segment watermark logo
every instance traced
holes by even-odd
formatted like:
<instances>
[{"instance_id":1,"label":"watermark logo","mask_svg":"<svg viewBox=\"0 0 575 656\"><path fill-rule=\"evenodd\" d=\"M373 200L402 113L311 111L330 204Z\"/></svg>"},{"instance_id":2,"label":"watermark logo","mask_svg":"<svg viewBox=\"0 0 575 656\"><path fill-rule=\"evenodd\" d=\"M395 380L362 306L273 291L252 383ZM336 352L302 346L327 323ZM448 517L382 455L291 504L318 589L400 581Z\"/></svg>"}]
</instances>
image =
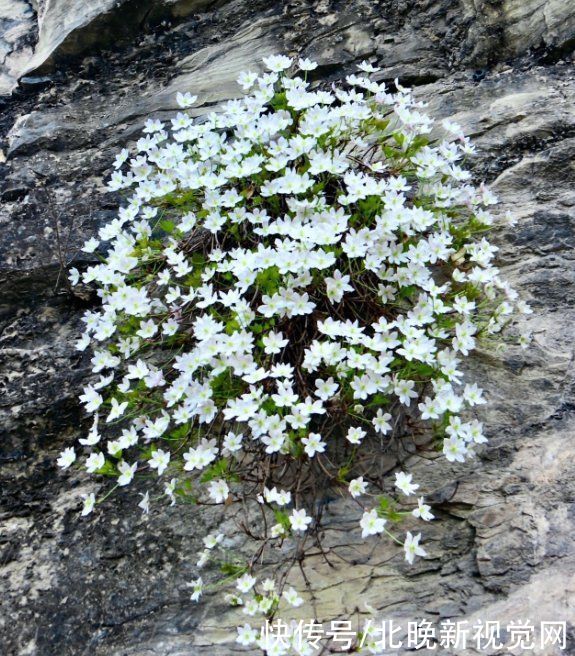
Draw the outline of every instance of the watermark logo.
<instances>
[{"instance_id":1,"label":"watermark logo","mask_svg":"<svg viewBox=\"0 0 575 656\"><path fill-rule=\"evenodd\" d=\"M270 642L286 646L306 647L318 651L328 645L332 652L345 653L357 648L375 650L379 653L392 652L401 648L417 650L422 649L449 649L451 653L465 654L471 648L480 651L502 650L510 652L525 652L542 649L553 646L561 650L566 649L567 622L563 621L542 621L537 623L521 619L511 622L502 622L495 620L478 620L472 623L466 620L456 621L448 619L435 623L426 619L401 623L393 619L376 621L368 619L361 629L353 629L351 621L335 620L325 624L312 620L304 620L288 622L279 619L262 625L261 638L266 645Z\"/></svg>"}]
</instances>

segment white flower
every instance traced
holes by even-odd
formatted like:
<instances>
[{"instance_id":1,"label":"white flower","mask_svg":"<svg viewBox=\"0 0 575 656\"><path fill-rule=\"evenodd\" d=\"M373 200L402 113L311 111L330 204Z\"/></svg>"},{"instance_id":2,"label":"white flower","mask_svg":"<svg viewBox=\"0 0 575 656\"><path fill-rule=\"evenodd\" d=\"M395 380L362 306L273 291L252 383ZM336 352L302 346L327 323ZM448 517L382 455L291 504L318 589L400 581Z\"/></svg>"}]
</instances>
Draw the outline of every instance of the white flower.
<instances>
[{"instance_id":1,"label":"white flower","mask_svg":"<svg viewBox=\"0 0 575 656\"><path fill-rule=\"evenodd\" d=\"M136 471L137 467L137 462L130 465L126 462L122 460L119 464L118 468L120 475L117 480L119 486L125 486L129 484L132 480Z\"/></svg>"},{"instance_id":2,"label":"white flower","mask_svg":"<svg viewBox=\"0 0 575 656\"><path fill-rule=\"evenodd\" d=\"M310 71L315 70L318 66L318 64L306 58L302 58L298 59L298 68L301 70L306 71Z\"/></svg>"},{"instance_id":3,"label":"white flower","mask_svg":"<svg viewBox=\"0 0 575 656\"><path fill-rule=\"evenodd\" d=\"M197 602L201 596L203 591L204 584L202 578L198 577L196 580L188 584L188 586L194 588L191 596L191 600Z\"/></svg>"},{"instance_id":4,"label":"white flower","mask_svg":"<svg viewBox=\"0 0 575 656\"><path fill-rule=\"evenodd\" d=\"M224 537L222 533L216 535L210 534L204 537L203 540L204 544L207 549L214 549L217 545L221 543Z\"/></svg>"},{"instance_id":5,"label":"white flower","mask_svg":"<svg viewBox=\"0 0 575 656\"><path fill-rule=\"evenodd\" d=\"M408 531L406 534L406 538L404 543L405 557L408 563L412 564L416 556L420 556L423 557L427 555L426 551L418 545L421 538L421 533L414 536Z\"/></svg>"},{"instance_id":6,"label":"white flower","mask_svg":"<svg viewBox=\"0 0 575 656\"><path fill-rule=\"evenodd\" d=\"M259 636L259 632L246 623L242 626L237 627L237 631L238 635L236 639L236 642L243 646L248 646L255 643Z\"/></svg>"},{"instance_id":7,"label":"white flower","mask_svg":"<svg viewBox=\"0 0 575 656\"><path fill-rule=\"evenodd\" d=\"M291 526L292 530L298 532L305 532L312 521L311 517L307 516L305 509L298 510L294 509L289 519Z\"/></svg>"},{"instance_id":8,"label":"white flower","mask_svg":"<svg viewBox=\"0 0 575 656\"><path fill-rule=\"evenodd\" d=\"M88 473L94 473L98 471L104 467L106 462L105 458L104 453L100 452L93 452L87 458L85 466Z\"/></svg>"},{"instance_id":9,"label":"white flower","mask_svg":"<svg viewBox=\"0 0 575 656\"><path fill-rule=\"evenodd\" d=\"M244 91L248 91L254 84L258 77L257 73L254 73L250 71L244 71L240 73L240 74L237 80L238 84L241 86Z\"/></svg>"},{"instance_id":10,"label":"white flower","mask_svg":"<svg viewBox=\"0 0 575 656\"><path fill-rule=\"evenodd\" d=\"M243 574L236 582L236 586L239 591L244 594L250 591L254 586L256 582L256 578L247 573Z\"/></svg>"},{"instance_id":11,"label":"white flower","mask_svg":"<svg viewBox=\"0 0 575 656\"><path fill-rule=\"evenodd\" d=\"M140 496L142 496L142 500L138 503L138 507L141 508L144 514L148 514L149 512L149 492L145 492L147 493L140 493Z\"/></svg>"},{"instance_id":12,"label":"white flower","mask_svg":"<svg viewBox=\"0 0 575 656\"><path fill-rule=\"evenodd\" d=\"M276 538L285 536L287 532L285 528L282 524L278 523L271 526L270 534L272 538Z\"/></svg>"},{"instance_id":13,"label":"white flower","mask_svg":"<svg viewBox=\"0 0 575 656\"><path fill-rule=\"evenodd\" d=\"M224 437L223 448L230 452L234 453L240 450L242 446L243 435L230 432Z\"/></svg>"},{"instance_id":14,"label":"white flower","mask_svg":"<svg viewBox=\"0 0 575 656\"><path fill-rule=\"evenodd\" d=\"M206 548L200 552L198 552L199 558L196 563L196 567L199 569L203 568L210 559L211 554L210 550Z\"/></svg>"},{"instance_id":15,"label":"white flower","mask_svg":"<svg viewBox=\"0 0 575 656\"><path fill-rule=\"evenodd\" d=\"M88 386L84 388L84 394L80 395L80 400L84 403L86 407L86 411L91 413L97 410L103 402L103 397L98 393L95 390L92 386Z\"/></svg>"},{"instance_id":16,"label":"white flower","mask_svg":"<svg viewBox=\"0 0 575 656\"><path fill-rule=\"evenodd\" d=\"M264 64L270 71L275 72L281 72L287 69L291 66L293 60L287 56L281 55L272 55L274 56L264 57L263 60Z\"/></svg>"},{"instance_id":17,"label":"white flower","mask_svg":"<svg viewBox=\"0 0 575 656\"><path fill-rule=\"evenodd\" d=\"M73 447L68 447L61 452L59 457L57 460L57 465L63 469L67 469L74 463L76 459L76 455L75 451Z\"/></svg>"},{"instance_id":18,"label":"white flower","mask_svg":"<svg viewBox=\"0 0 575 656\"><path fill-rule=\"evenodd\" d=\"M321 453L325 451L326 443L322 441L321 436L315 433L310 433L308 437L302 438L302 442L305 446L304 447L305 452L309 457L313 457L317 453Z\"/></svg>"},{"instance_id":19,"label":"white flower","mask_svg":"<svg viewBox=\"0 0 575 656\"><path fill-rule=\"evenodd\" d=\"M333 302L337 302L341 301L345 292L353 291L353 287L349 283L352 278L348 275L343 275L337 268L334 272L333 277L327 277L325 280L328 298Z\"/></svg>"},{"instance_id":20,"label":"white flower","mask_svg":"<svg viewBox=\"0 0 575 656\"><path fill-rule=\"evenodd\" d=\"M166 506L206 485L198 496L228 513L231 483L213 472L229 466L238 500L251 495L268 518L266 535L279 548L291 548L314 521L300 505L316 474L341 479L350 470L364 473L347 484L353 500L367 494L374 456L403 414L445 427L443 451L447 460L461 462L486 440L481 423L461 414L485 401L482 390L465 376L464 358L474 350L479 335L497 335L520 313L531 311L497 269L497 250L476 227L495 225L495 196L486 185L473 186L463 161L475 149L459 126L446 119L447 139L427 141L423 136L438 132L422 103L396 81L393 92L371 75L379 70L366 60L341 85L310 85L307 72L317 68L316 62L277 55L264 58L265 72L243 71L237 79L244 92L199 120L184 110L169 119L148 118L133 148L119 151L108 187L125 199L117 214L81 247L84 253L98 253L92 265L69 271L69 282L95 288L100 302L84 313L76 349L93 351L88 358L96 379L82 388L80 399L87 414L95 416L89 434L79 437L86 469L93 474L116 472L118 486L131 483L140 460L148 477L183 468L186 476L160 485ZM281 600L271 580L258 588L250 566L237 583L249 596L227 595L247 615L269 615ZM367 508L359 521L363 537L386 533L385 511ZM266 643L246 624L236 640L282 656L288 649L277 641ZM214 559L223 534L207 535L197 557L198 569ZM394 486L407 497L419 493L410 473L397 472ZM418 536L407 535L405 551L408 562L423 554ZM410 514L427 522L434 517L422 496ZM198 98L182 91L175 96L180 108L189 108ZM74 449L65 449L57 463L65 469L75 461ZM302 599L289 587L280 602L297 606ZM148 513L152 490L141 494L140 507ZM96 497L87 495L83 515L93 510ZM330 527L318 512L317 536ZM195 600L202 594L203 581L193 583ZM302 643L298 656L311 656L312 648ZM331 436L344 425L343 445Z\"/></svg>"},{"instance_id":21,"label":"white flower","mask_svg":"<svg viewBox=\"0 0 575 656\"><path fill-rule=\"evenodd\" d=\"M98 422L99 418L97 412L94 416L94 420L89 432L87 438L80 438L79 443L86 446L92 446L96 444L100 441L100 435L98 431Z\"/></svg>"},{"instance_id":22,"label":"white flower","mask_svg":"<svg viewBox=\"0 0 575 656\"><path fill-rule=\"evenodd\" d=\"M366 431L365 431L359 427L349 427L346 437L350 443L354 444L359 445L366 434Z\"/></svg>"},{"instance_id":23,"label":"white flower","mask_svg":"<svg viewBox=\"0 0 575 656\"><path fill-rule=\"evenodd\" d=\"M164 489L164 494L170 498L172 507L176 503L175 496L175 491L177 483L177 478L172 478L169 482L165 484Z\"/></svg>"},{"instance_id":24,"label":"white flower","mask_svg":"<svg viewBox=\"0 0 575 656\"><path fill-rule=\"evenodd\" d=\"M412 398L417 398L418 394L414 389L415 387L415 382L410 380L405 380L397 380L394 387L394 392L399 398L402 404L409 406Z\"/></svg>"},{"instance_id":25,"label":"white flower","mask_svg":"<svg viewBox=\"0 0 575 656\"><path fill-rule=\"evenodd\" d=\"M320 379L316 379L315 383L316 389L316 395L322 400L327 400L333 397L337 392L339 388L338 384L334 382L334 378L332 376L326 380Z\"/></svg>"},{"instance_id":26,"label":"white flower","mask_svg":"<svg viewBox=\"0 0 575 656\"><path fill-rule=\"evenodd\" d=\"M264 352L268 354L279 354L284 347L288 344L288 340L284 338L283 334L281 333L270 332L268 335L264 336L262 340L264 345Z\"/></svg>"},{"instance_id":27,"label":"white flower","mask_svg":"<svg viewBox=\"0 0 575 656\"><path fill-rule=\"evenodd\" d=\"M467 403L471 406L485 404L486 402L482 395L484 391L478 387L477 384L467 384L464 389L463 396Z\"/></svg>"},{"instance_id":28,"label":"white flower","mask_svg":"<svg viewBox=\"0 0 575 656\"><path fill-rule=\"evenodd\" d=\"M171 454L161 449L157 449L153 451L153 452L148 462L149 467L157 470L158 476L162 475L168 466L171 458Z\"/></svg>"},{"instance_id":29,"label":"white flower","mask_svg":"<svg viewBox=\"0 0 575 656\"><path fill-rule=\"evenodd\" d=\"M526 301L522 299L518 299L515 305L515 306L518 311L522 314L528 315L533 313L532 309Z\"/></svg>"},{"instance_id":30,"label":"white flower","mask_svg":"<svg viewBox=\"0 0 575 656\"><path fill-rule=\"evenodd\" d=\"M119 169L127 160L130 154L129 150L126 148L124 148L116 155L114 163L114 168ZM93 242L93 238L87 241L87 243ZM85 251L88 252L93 252L91 251Z\"/></svg>"},{"instance_id":31,"label":"white flower","mask_svg":"<svg viewBox=\"0 0 575 656\"><path fill-rule=\"evenodd\" d=\"M356 498L366 493L367 487L367 482L363 480L363 477L358 477L358 478L351 480L348 487L350 493L352 497Z\"/></svg>"},{"instance_id":32,"label":"white flower","mask_svg":"<svg viewBox=\"0 0 575 656\"><path fill-rule=\"evenodd\" d=\"M217 503L223 503L228 498L229 494L229 488L225 480L220 479L210 482L209 487L209 494L211 499Z\"/></svg>"},{"instance_id":33,"label":"white flower","mask_svg":"<svg viewBox=\"0 0 575 656\"><path fill-rule=\"evenodd\" d=\"M215 445L215 440L211 440L209 441L204 438L200 444L195 448L189 449L187 453L184 453L183 457L186 462L183 468L187 471L191 471L195 469L202 469L216 459L217 453L217 448Z\"/></svg>"},{"instance_id":34,"label":"white flower","mask_svg":"<svg viewBox=\"0 0 575 656\"><path fill-rule=\"evenodd\" d=\"M379 517L376 509L372 509L371 511L365 511L360 522L360 526L362 529L362 537L364 538L370 535L374 535L383 532L386 523L385 519Z\"/></svg>"},{"instance_id":35,"label":"white flower","mask_svg":"<svg viewBox=\"0 0 575 656\"><path fill-rule=\"evenodd\" d=\"M443 451L448 461L452 462L456 461L463 462L465 461L465 457L468 451L465 441L455 436L443 439Z\"/></svg>"},{"instance_id":36,"label":"white flower","mask_svg":"<svg viewBox=\"0 0 575 656\"><path fill-rule=\"evenodd\" d=\"M412 512L413 516L423 519L425 521L429 521L433 519L434 515L430 511L431 506L424 504L424 498L420 497L418 500L418 506Z\"/></svg>"},{"instance_id":37,"label":"white flower","mask_svg":"<svg viewBox=\"0 0 575 656\"><path fill-rule=\"evenodd\" d=\"M459 137L463 135L463 131L462 127L458 124L445 118L442 122L442 126L449 132Z\"/></svg>"},{"instance_id":38,"label":"white flower","mask_svg":"<svg viewBox=\"0 0 575 656\"><path fill-rule=\"evenodd\" d=\"M391 424L392 418L391 414L387 413L383 413L382 409L378 409L376 416L372 420L373 425L377 432L384 434L388 433L392 428Z\"/></svg>"},{"instance_id":39,"label":"white flower","mask_svg":"<svg viewBox=\"0 0 575 656\"><path fill-rule=\"evenodd\" d=\"M94 238L90 238L84 245L81 250L87 253L93 253L98 247L100 243L99 239Z\"/></svg>"},{"instance_id":40,"label":"white flower","mask_svg":"<svg viewBox=\"0 0 575 656\"><path fill-rule=\"evenodd\" d=\"M91 493L86 495L82 495L83 500L84 498L83 507L81 512L81 516L86 516L92 512L94 508L96 499L95 498L95 493Z\"/></svg>"},{"instance_id":41,"label":"white flower","mask_svg":"<svg viewBox=\"0 0 575 656\"><path fill-rule=\"evenodd\" d=\"M80 274L77 268L70 268L68 278L73 286L75 286L79 283L80 275Z\"/></svg>"},{"instance_id":42,"label":"white flower","mask_svg":"<svg viewBox=\"0 0 575 656\"><path fill-rule=\"evenodd\" d=\"M282 594L283 598L287 601L289 605L293 607L297 607L301 606L304 602L302 598L301 598L293 587L290 587L284 590Z\"/></svg>"},{"instance_id":43,"label":"white flower","mask_svg":"<svg viewBox=\"0 0 575 656\"><path fill-rule=\"evenodd\" d=\"M277 490L276 487L269 489L264 487L264 496L265 500L269 503L275 503L281 506L288 505L291 501L291 492L282 490Z\"/></svg>"},{"instance_id":44,"label":"white flower","mask_svg":"<svg viewBox=\"0 0 575 656\"><path fill-rule=\"evenodd\" d=\"M395 477L395 486L407 496L413 494L419 487L419 485L412 483L412 474L407 474L403 472L396 472Z\"/></svg>"},{"instance_id":45,"label":"white flower","mask_svg":"<svg viewBox=\"0 0 575 656\"><path fill-rule=\"evenodd\" d=\"M375 67L365 60L356 66L365 73L373 73L377 72L382 69Z\"/></svg>"},{"instance_id":46,"label":"white flower","mask_svg":"<svg viewBox=\"0 0 575 656\"><path fill-rule=\"evenodd\" d=\"M261 612L260 604L256 598L253 598L246 601L243 606L242 612L249 616L253 616Z\"/></svg>"},{"instance_id":47,"label":"white flower","mask_svg":"<svg viewBox=\"0 0 575 656\"><path fill-rule=\"evenodd\" d=\"M91 340L89 335L90 334L84 333L79 340L75 343L75 348L80 351L84 351L90 344Z\"/></svg>"},{"instance_id":48,"label":"white flower","mask_svg":"<svg viewBox=\"0 0 575 656\"><path fill-rule=\"evenodd\" d=\"M116 398L112 398L111 403L111 410L106 420L107 423L121 416L125 411L128 405L127 401L119 403Z\"/></svg>"},{"instance_id":49,"label":"white flower","mask_svg":"<svg viewBox=\"0 0 575 656\"><path fill-rule=\"evenodd\" d=\"M188 92L184 93L178 92L176 94L176 100L178 104L181 108L188 108L194 104L197 100L197 96L193 95Z\"/></svg>"},{"instance_id":50,"label":"white flower","mask_svg":"<svg viewBox=\"0 0 575 656\"><path fill-rule=\"evenodd\" d=\"M525 349L529 347L532 341L532 335L528 334L521 334L518 338L518 342L521 347L521 348Z\"/></svg>"},{"instance_id":51,"label":"white flower","mask_svg":"<svg viewBox=\"0 0 575 656\"><path fill-rule=\"evenodd\" d=\"M270 592L274 591L276 586L274 580L269 578L265 579L262 583L262 589L266 592Z\"/></svg>"}]
</instances>

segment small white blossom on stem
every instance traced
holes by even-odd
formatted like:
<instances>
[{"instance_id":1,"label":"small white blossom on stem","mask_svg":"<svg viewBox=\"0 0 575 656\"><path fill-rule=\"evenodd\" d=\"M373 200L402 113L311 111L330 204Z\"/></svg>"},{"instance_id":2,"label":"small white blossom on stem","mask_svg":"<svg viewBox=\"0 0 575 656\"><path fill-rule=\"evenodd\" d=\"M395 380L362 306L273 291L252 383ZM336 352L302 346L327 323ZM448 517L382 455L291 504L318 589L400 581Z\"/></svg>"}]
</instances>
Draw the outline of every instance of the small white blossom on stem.
<instances>
[{"instance_id":1,"label":"small white blossom on stem","mask_svg":"<svg viewBox=\"0 0 575 656\"><path fill-rule=\"evenodd\" d=\"M221 479L210 482L209 489L209 494L211 499L217 503L223 503L228 498L229 494L229 488L225 480Z\"/></svg>"},{"instance_id":2,"label":"small white blossom on stem","mask_svg":"<svg viewBox=\"0 0 575 656\"><path fill-rule=\"evenodd\" d=\"M150 468L157 470L158 476L162 475L168 466L170 461L171 456L170 452L159 449L155 449L152 455L148 462Z\"/></svg>"},{"instance_id":3,"label":"small white blossom on stem","mask_svg":"<svg viewBox=\"0 0 575 656\"><path fill-rule=\"evenodd\" d=\"M418 505L412 512L413 516L423 519L425 521L429 521L433 519L434 515L430 512L431 508L430 506L424 503L424 498L420 497L418 500Z\"/></svg>"},{"instance_id":4,"label":"small white blossom on stem","mask_svg":"<svg viewBox=\"0 0 575 656\"><path fill-rule=\"evenodd\" d=\"M396 472L395 477L395 486L407 496L414 494L419 487L419 485L412 482L413 475L402 472Z\"/></svg>"},{"instance_id":5,"label":"small white blossom on stem","mask_svg":"<svg viewBox=\"0 0 575 656\"><path fill-rule=\"evenodd\" d=\"M58 466L63 469L67 469L74 463L76 459L76 455L75 451L73 447L68 447L62 451L57 461Z\"/></svg>"},{"instance_id":6,"label":"small white blossom on stem","mask_svg":"<svg viewBox=\"0 0 575 656\"><path fill-rule=\"evenodd\" d=\"M366 493L367 487L367 483L362 477L358 477L358 478L351 480L348 487L350 493L352 497L356 498Z\"/></svg>"},{"instance_id":7,"label":"small white blossom on stem","mask_svg":"<svg viewBox=\"0 0 575 656\"><path fill-rule=\"evenodd\" d=\"M204 586L202 578L198 577L196 580L188 584L188 586L193 588L193 591L190 597L192 601L198 602L203 592L203 588Z\"/></svg>"},{"instance_id":8,"label":"small white blossom on stem","mask_svg":"<svg viewBox=\"0 0 575 656\"><path fill-rule=\"evenodd\" d=\"M364 513L360 522L360 526L362 529L362 537L364 538L370 535L382 533L386 524L386 519L379 517L376 508Z\"/></svg>"},{"instance_id":9,"label":"small white blossom on stem","mask_svg":"<svg viewBox=\"0 0 575 656\"><path fill-rule=\"evenodd\" d=\"M237 634L236 642L243 646L248 646L254 644L258 638L260 634L257 630L252 627L247 623L242 626L237 627Z\"/></svg>"},{"instance_id":10,"label":"small white blossom on stem","mask_svg":"<svg viewBox=\"0 0 575 656\"><path fill-rule=\"evenodd\" d=\"M405 558L408 563L412 564L416 556L424 557L428 554L423 548L419 546L419 542L421 538L421 534L413 535L409 530L406 534L406 538L404 544Z\"/></svg>"},{"instance_id":11,"label":"small white blossom on stem","mask_svg":"<svg viewBox=\"0 0 575 656\"><path fill-rule=\"evenodd\" d=\"M256 582L256 578L252 576L248 573L246 573L237 580L236 585L237 589L242 593L246 593L250 591L254 586Z\"/></svg>"},{"instance_id":12,"label":"small white blossom on stem","mask_svg":"<svg viewBox=\"0 0 575 656\"><path fill-rule=\"evenodd\" d=\"M367 433L359 427L349 427L348 431L346 436L349 442L358 446Z\"/></svg>"},{"instance_id":13,"label":"small white blossom on stem","mask_svg":"<svg viewBox=\"0 0 575 656\"><path fill-rule=\"evenodd\" d=\"M93 510L95 505L96 500L94 492L86 495L82 495L83 499L83 505L81 513L81 516L86 516L90 514Z\"/></svg>"},{"instance_id":14,"label":"small white blossom on stem","mask_svg":"<svg viewBox=\"0 0 575 656\"><path fill-rule=\"evenodd\" d=\"M301 606L305 601L299 596L297 592L293 587L290 587L284 590L282 594L283 598L287 601L289 605L293 607L297 607Z\"/></svg>"},{"instance_id":15,"label":"small white blossom on stem","mask_svg":"<svg viewBox=\"0 0 575 656\"><path fill-rule=\"evenodd\" d=\"M139 502L138 507L142 509L143 514L148 514L149 512L149 503L150 499L149 496L149 492L144 492L146 493L140 493L140 496L142 496L142 500Z\"/></svg>"},{"instance_id":16,"label":"small white blossom on stem","mask_svg":"<svg viewBox=\"0 0 575 656\"><path fill-rule=\"evenodd\" d=\"M322 441L321 436L315 433L310 433L308 437L302 438L302 442L304 445L304 449L307 455L311 458L317 453L321 453L325 451L326 443Z\"/></svg>"},{"instance_id":17,"label":"small white blossom on stem","mask_svg":"<svg viewBox=\"0 0 575 656\"><path fill-rule=\"evenodd\" d=\"M137 467L137 461L131 465L125 461L121 461L118 466L118 468L120 475L118 478L118 486L125 486L129 484L132 480L135 474Z\"/></svg>"},{"instance_id":18,"label":"small white blossom on stem","mask_svg":"<svg viewBox=\"0 0 575 656\"><path fill-rule=\"evenodd\" d=\"M312 521L311 517L307 516L305 509L298 510L294 509L289 519L292 529L297 532L305 532Z\"/></svg>"}]
</instances>

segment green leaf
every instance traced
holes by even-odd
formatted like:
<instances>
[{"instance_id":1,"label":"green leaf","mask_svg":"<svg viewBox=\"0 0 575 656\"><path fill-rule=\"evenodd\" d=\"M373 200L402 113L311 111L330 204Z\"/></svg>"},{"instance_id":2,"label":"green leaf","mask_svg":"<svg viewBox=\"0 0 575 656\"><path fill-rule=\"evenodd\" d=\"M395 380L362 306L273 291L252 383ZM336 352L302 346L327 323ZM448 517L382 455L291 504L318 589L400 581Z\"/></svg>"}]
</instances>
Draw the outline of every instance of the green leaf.
<instances>
[{"instance_id":1,"label":"green leaf","mask_svg":"<svg viewBox=\"0 0 575 656\"><path fill-rule=\"evenodd\" d=\"M342 466L338 471L337 478L339 482L347 484L348 480L347 479L349 474L351 470L351 466Z\"/></svg>"},{"instance_id":2,"label":"green leaf","mask_svg":"<svg viewBox=\"0 0 575 656\"><path fill-rule=\"evenodd\" d=\"M418 135L412 141L407 152L408 155L414 155L418 151L425 146L429 144L429 140L427 136L423 135Z\"/></svg>"},{"instance_id":3,"label":"green leaf","mask_svg":"<svg viewBox=\"0 0 575 656\"><path fill-rule=\"evenodd\" d=\"M108 476L114 476L118 475L118 471L115 464L107 460L106 460L103 467L96 471L97 474ZM119 452L113 457L121 457L121 452Z\"/></svg>"},{"instance_id":4,"label":"green leaf","mask_svg":"<svg viewBox=\"0 0 575 656\"><path fill-rule=\"evenodd\" d=\"M403 146L406 137L404 133L399 132L395 132L390 136L397 142L399 146Z\"/></svg>"},{"instance_id":5,"label":"green leaf","mask_svg":"<svg viewBox=\"0 0 575 656\"><path fill-rule=\"evenodd\" d=\"M164 220L160 221L159 226L159 227L167 233L170 234L174 231L175 227L174 221L168 220Z\"/></svg>"},{"instance_id":6,"label":"green leaf","mask_svg":"<svg viewBox=\"0 0 575 656\"><path fill-rule=\"evenodd\" d=\"M229 460L226 458L221 458L208 468L204 471L200 479L200 483L206 483L216 479L223 478L225 479L228 478L228 472Z\"/></svg>"},{"instance_id":7,"label":"green leaf","mask_svg":"<svg viewBox=\"0 0 575 656\"><path fill-rule=\"evenodd\" d=\"M220 563L220 571L230 577L238 577L238 578L248 571L247 565L241 565L236 563L226 562L228 561Z\"/></svg>"},{"instance_id":8,"label":"green leaf","mask_svg":"<svg viewBox=\"0 0 575 656\"><path fill-rule=\"evenodd\" d=\"M287 513L278 509L274 509L274 515L276 522L282 526L282 527L288 531L291 530L291 524Z\"/></svg>"},{"instance_id":9,"label":"green leaf","mask_svg":"<svg viewBox=\"0 0 575 656\"><path fill-rule=\"evenodd\" d=\"M389 398L381 393L377 393L372 397L370 401L367 405L367 407L372 408L378 408L385 405L389 404Z\"/></svg>"},{"instance_id":10,"label":"green leaf","mask_svg":"<svg viewBox=\"0 0 575 656\"><path fill-rule=\"evenodd\" d=\"M403 515L394 508L395 504L393 500L389 497L381 496L379 499L379 503L377 508L378 516L386 519L392 522L398 522L403 519Z\"/></svg>"}]
</instances>

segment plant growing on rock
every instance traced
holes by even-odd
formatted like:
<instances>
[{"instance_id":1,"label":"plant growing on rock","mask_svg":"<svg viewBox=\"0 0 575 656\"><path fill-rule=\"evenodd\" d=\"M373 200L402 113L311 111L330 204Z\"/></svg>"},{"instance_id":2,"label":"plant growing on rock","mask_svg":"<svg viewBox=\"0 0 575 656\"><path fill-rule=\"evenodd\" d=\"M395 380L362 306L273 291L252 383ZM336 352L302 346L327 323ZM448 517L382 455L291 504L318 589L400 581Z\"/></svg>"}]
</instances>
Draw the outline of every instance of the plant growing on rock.
<instances>
[{"instance_id":1,"label":"plant growing on rock","mask_svg":"<svg viewBox=\"0 0 575 656\"><path fill-rule=\"evenodd\" d=\"M436 446L451 461L464 461L485 439L480 422L466 419L465 409L483 403L482 389L463 381L462 362L480 339L497 333L511 320L515 310L530 311L491 263L497 249L484 238L493 218L488 208L497 200L485 186L474 187L460 161L474 149L457 124L443 123L452 140L430 141L433 123L407 89L397 84L393 92L371 78L378 71L367 63L333 90L311 90L307 75L315 63L278 56L265 58L266 74L242 73L238 81L247 95L198 120L184 111L197 100L189 94L177 94L182 111L168 124L149 119L133 157L124 149L117 158L109 189L125 191L127 198L117 217L83 248L94 253L103 241L110 243L101 263L70 275L73 283L97 284L102 309L86 312L79 349L93 348L92 369L100 378L85 387L80 399L94 419L91 430L81 441L86 453L82 463L90 473L115 479L116 488L127 486L141 472L148 486L140 504L145 511L165 495L166 502L218 506L253 540L254 549L246 562L225 562L221 568L236 590L227 598L248 616L277 617L283 606L299 606L303 600L287 582L291 566L301 566L308 549L321 550L327 499L342 495L355 507L357 532L365 539L383 535L402 545L407 562L426 555L417 532L399 536L399 524L408 517L429 521L433 516L410 473L398 471L390 481L390 465L380 457L398 443L432 428ZM305 644L280 645L246 624L238 629L238 643L259 646L270 654L311 653ZM216 562L227 536L208 535L197 567ZM278 562L275 579L258 579L257 565L269 558ZM59 465L69 467L77 457L71 447L60 456ZM199 599L205 587L201 576L193 584L192 599ZM95 495L86 497L83 513L94 509ZM287 74L297 66L304 76Z\"/></svg>"}]
</instances>

